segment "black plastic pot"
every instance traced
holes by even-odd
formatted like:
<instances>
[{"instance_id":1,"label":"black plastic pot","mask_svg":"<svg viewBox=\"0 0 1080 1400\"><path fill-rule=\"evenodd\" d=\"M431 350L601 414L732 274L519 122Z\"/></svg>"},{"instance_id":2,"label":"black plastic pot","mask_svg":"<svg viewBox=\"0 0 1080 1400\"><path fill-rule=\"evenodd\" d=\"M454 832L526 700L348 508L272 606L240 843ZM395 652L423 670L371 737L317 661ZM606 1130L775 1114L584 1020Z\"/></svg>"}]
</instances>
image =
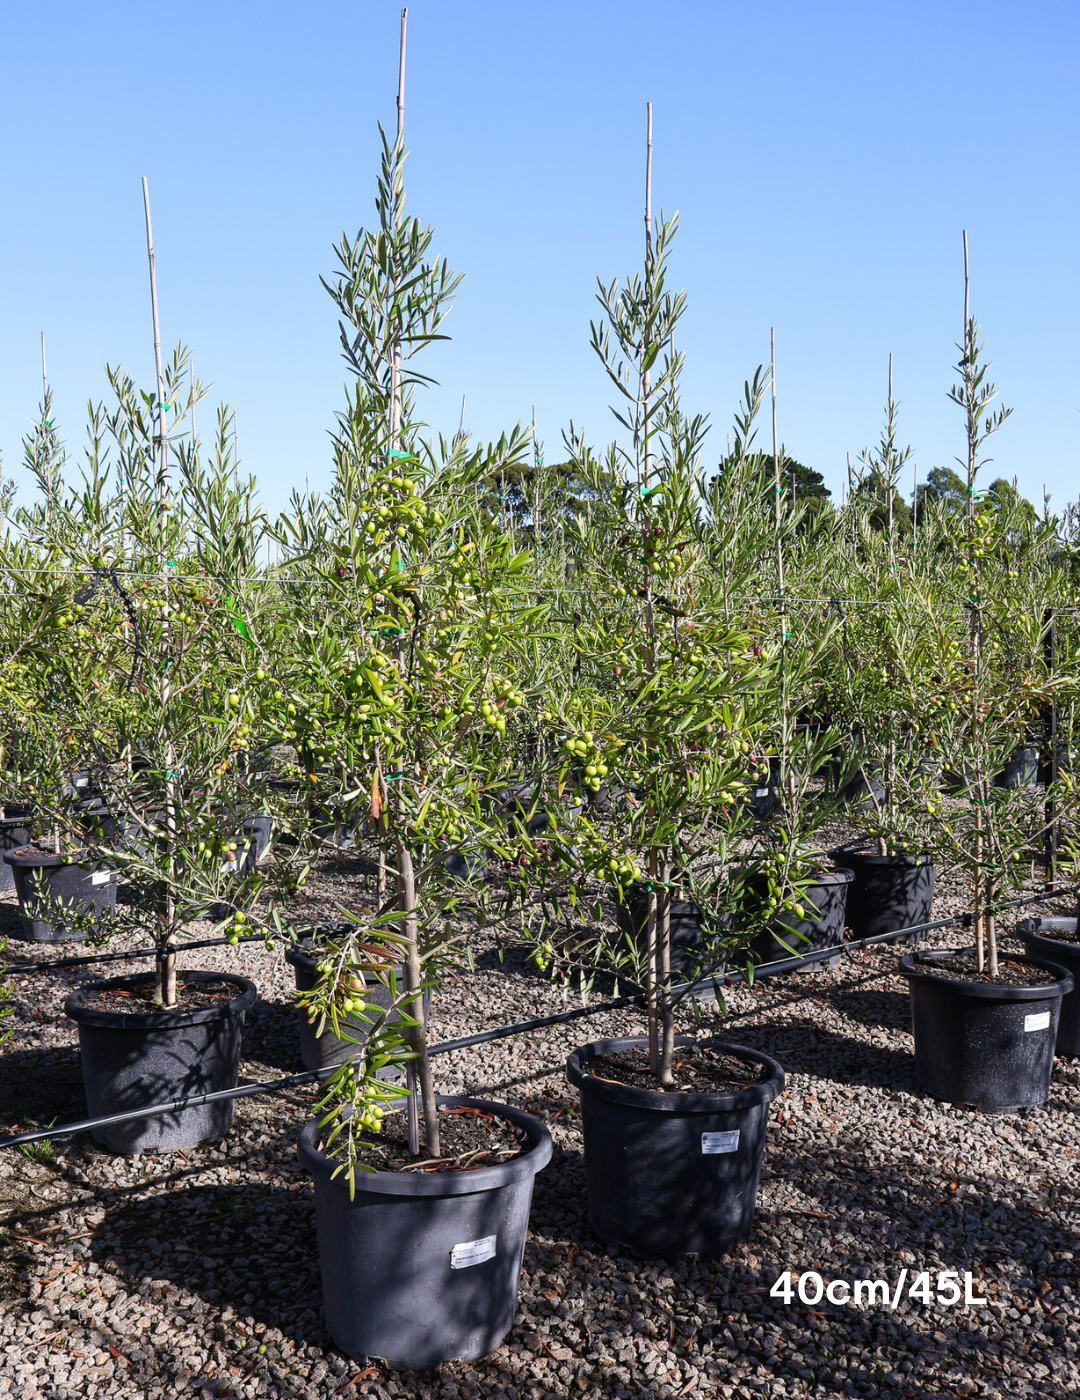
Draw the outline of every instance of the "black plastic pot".
<instances>
[{"instance_id":1,"label":"black plastic pot","mask_svg":"<svg viewBox=\"0 0 1080 1400\"><path fill-rule=\"evenodd\" d=\"M818 874L814 884L808 887L801 902L808 915L800 920L793 912L778 918L766 929L757 935L750 945L750 951L759 962L770 962L802 956L823 948L843 945L844 939L847 892L853 877L852 871L845 867ZM750 882L764 898L767 888L764 875L754 875ZM827 960L829 966L839 963L842 954L838 952Z\"/></svg>"},{"instance_id":2,"label":"black plastic pot","mask_svg":"<svg viewBox=\"0 0 1080 1400\"><path fill-rule=\"evenodd\" d=\"M0 857L8 852L30 844L32 836L30 818L32 809L17 807L7 807L5 816L0 819ZM14 887L14 877L12 865L0 859L0 892Z\"/></svg>"},{"instance_id":3,"label":"black plastic pot","mask_svg":"<svg viewBox=\"0 0 1080 1400\"><path fill-rule=\"evenodd\" d=\"M1048 917L1021 921L1016 926L1016 936L1034 957L1045 958L1067 970L1074 977L1074 988L1062 998L1056 1041L1057 1055L1080 1056L1080 940L1076 940L1077 922L1076 917ZM1049 929L1073 934L1075 942L1045 936Z\"/></svg>"},{"instance_id":4,"label":"black plastic pot","mask_svg":"<svg viewBox=\"0 0 1080 1400\"><path fill-rule=\"evenodd\" d=\"M352 1039L346 1039L335 1034L328 1018L321 1034L317 1034L318 1023L309 1021L306 1009L298 1006L297 1012L302 1061L306 1070L318 1070L338 1065L360 1053L371 1029L371 1022L348 1016L338 1022ZM317 959L295 944L286 951L286 960L294 969L297 991L307 991L315 986L318 975ZM392 999L389 990L372 978L363 996L366 1002L384 1009L389 1008ZM430 1007L430 991L424 991L425 1019ZM403 968L399 966L395 968L399 988L403 985ZM373 1019L379 1012L372 1012Z\"/></svg>"},{"instance_id":5,"label":"black plastic pot","mask_svg":"<svg viewBox=\"0 0 1080 1400\"><path fill-rule=\"evenodd\" d=\"M83 1004L85 997L97 990L147 986L147 973L93 983L69 996L64 1012L78 1024L82 1067L88 1114L93 1117L236 1087L244 1014L255 1003L256 985L238 974L194 971L177 978L186 984L226 983L238 989L236 998L216 1006L185 1010L182 1004L170 1010L136 1014L101 1011ZM225 1101L168 1114L92 1129L95 1143L120 1153L184 1147L225 1136L232 1123L234 1102Z\"/></svg>"},{"instance_id":6,"label":"black plastic pot","mask_svg":"<svg viewBox=\"0 0 1080 1400\"><path fill-rule=\"evenodd\" d=\"M1038 745L1026 744L1017 749L1001 771L992 778L993 786L1004 789L1015 790L1029 790L1034 788L1037 782L1039 755Z\"/></svg>"},{"instance_id":7,"label":"black plastic pot","mask_svg":"<svg viewBox=\"0 0 1080 1400\"><path fill-rule=\"evenodd\" d=\"M1054 984L1015 986L985 982L966 982L933 974L934 961L958 956L955 949L911 952L900 960L899 970L909 981L917 1079L921 1089L941 1101L964 1104L990 1112L1007 1112L1044 1103L1048 1097L1062 998L1074 989L1074 977L1057 962L1039 958L1009 956L1009 961L1051 971L1059 978Z\"/></svg>"},{"instance_id":8,"label":"black plastic pot","mask_svg":"<svg viewBox=\"0 0 1080 1400\"><path fill-rule=\"evenodd\" d=\"M695 902L670 900L671 967L673 971L689 977L697 972L705 955L706 947L701 925L701 910ZM648 944L648 892L645 886L635 882L630 888L622 902L615 906L616 919L621 931L635 941L639 953L644 957Z\"/></svg>"},{"instance_id":9,"label":"black plastic pot","mask_svg":"<svg viewBox=\"0 0 1080 1400\"><path fill-rule=\"evenodd\" d=\"M730 1094L670 1093L627 1086L596 1077L589 1070L595 1057L648 1045L644 1036L595 1041L574 1051L567 1061L567 1080L580 1090L590 1222L601 1239L649 1258L671 1258L689 1252L716 1259L748 1237L752 1226L770 1102L783 1090L785 1075L778 1062L761 1052L714 1039L697 1042L765 1066L771 1071L767 1080ZM678 1036L676 1045L695 1044L690 1037Z\"/></svg>"},{"instance_id":10,"label":"black plastic pot","mask_svg":"<svg viewBox=\"0 0 1080 1400\"><path fill-rule=\"evenodd\" d=\"M65 913L93 913L95 920L103 909L116 907L116 872L106 869L101 861L91 861L84 865L74 864L75 855L59 855L35 846L22 846L3 852L3 859L12 870L20 907L21 931L13 936L29 941L50 942L85 940L86 932L70 929L65 922Z\"/></svg>"},{"instance_id":11,"label":"black plastic pot","mask_svg":"<svg viewBox=\"0 0 1080 1400\"><path fill-rule=\"evenodd\" d=\"M763 766L750 773L747 778L749 789L745 797L745 801L753 820L758 823L764 823L770 820L777 802L777 786L780 770L780 759L774 756L769 758L767 767Z\"/></svg>"},{"instance_id":12,"label":"black plastic pot","mask_svg":"<svg viewBox=\"0 0 1080 1400\"><path fill-rule=\"evenodd\" d=\"M931 922L936 866L928 856L870 854L866 852L844 851L842 857L845 867L851 870L854 878L848 888L846 903L846 924L855 938L874 937Z\"/></svg>"},{"instance_id":13,"label":"black plastic pot","mask_svg":"<svg viewBox=\"0 0 1080 1400\"><path fill-rule=\"evenodd\" d=\"M864 764L861 771L856 773L840 790L838 796L842 802L861 808L875 809L884 806L887 799L886 790L880 778L880 767L875 764Z\"/></svg>"},{"instance_id":14,"label":"black plastic pot","mask_svg":"<svg viewBox=\"0 0 1080 1400\"><path fill-rule=\"evenodd\" d=\"M439 1098L440 1108L468 1107L499 1115L526 1130L533 1146L504 1164L462 1172L357 1172L353 1201L342 1177L331 1179L337 1163L317 1150L318 1125L309 1122L302 1131L297 1146L301 1164L313 1174L325 1324L337 1347L352 1358L379 1358L395 1369L421 1371L451 1359L475 1360L495 1350L512 1327L535 1176L551 1159L552 1143L549 1131L539 1120L509 1106L465 1098Z\"/></svg>"}]
</instances>

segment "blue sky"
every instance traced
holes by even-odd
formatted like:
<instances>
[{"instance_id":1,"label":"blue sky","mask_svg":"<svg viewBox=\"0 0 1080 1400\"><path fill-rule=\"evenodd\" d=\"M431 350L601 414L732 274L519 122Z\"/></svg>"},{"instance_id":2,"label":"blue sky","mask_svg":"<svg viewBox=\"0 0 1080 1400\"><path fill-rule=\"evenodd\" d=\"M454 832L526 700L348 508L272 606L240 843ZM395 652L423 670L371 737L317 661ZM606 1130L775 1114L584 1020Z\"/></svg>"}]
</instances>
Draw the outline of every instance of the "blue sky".
<instances>
[{"instance_id":1,"label":"blue sky","mask_svg":"<svg viewBox=\"0 0 1080 1400\"><path fill-rule=\"evenodd\" d=\"M789 451L839 490L846 456L877 440L892 350L902 440L912 444L921 475L962 452L962 421L947 399L962 321L962 228L970 230L974 302L1004 402L1014 407L985 478L1004 473L1040 504L1044 482L1058 507L1080 495L1077 121L1079 9L1070 3L774 3L765 8L698 1L513 4L421 0L410 6L407 115L409 209L436 226L435 245L466 278L448 324L454 339L428 356L440 385L423 403L433 426L453 430L466 394L466 424L485 438L536 410L551 462L571 417L597 443L613 433L605 381L587 346L596 277L623 275L641 263L645 101L655 104L654 201L682 217L671 275L687 292L685 406L711 414L718 455L743 381L768 354L770 325L777 328L780 433ZM147 7L124 3L44 3L4 7L0 19L0 443L5 471L18 470L19 440L40 398L39 332L45 330L57 415L70 450L81 447L86 399L105 394L104 361L120 362L149 385L153 367L140 177L150 177L164 340L191 345L198 370L237 411L243 467L257 474L267 505L280 508L294 484L328 480L327 436L344 382L331 305L317 278L331 268L331 242L371 218L379 120L393 123L399 5L375 0Z\"/></svg>"}]
</instances>

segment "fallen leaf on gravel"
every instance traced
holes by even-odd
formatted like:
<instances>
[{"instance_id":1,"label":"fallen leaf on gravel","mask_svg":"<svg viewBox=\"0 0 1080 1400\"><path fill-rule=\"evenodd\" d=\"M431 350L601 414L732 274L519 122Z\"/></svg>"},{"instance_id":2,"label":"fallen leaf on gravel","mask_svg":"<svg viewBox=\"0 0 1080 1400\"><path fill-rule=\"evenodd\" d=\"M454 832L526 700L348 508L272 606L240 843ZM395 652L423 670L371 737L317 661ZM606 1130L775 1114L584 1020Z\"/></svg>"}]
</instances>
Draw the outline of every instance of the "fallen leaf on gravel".
<instances>
[{"instance_id":1,"label":"fallen leaf on gravel","mask_svg":"<svg viewBox=\"0 0 1080 1400\"><path fill-rule=\"evenodd\" d=\"M338 1392L342 1391L364 1379L369 1377L379 1375L378 1368L374 1367L368 1367L353 1376L338 1387Z\"/></svg>"}]
</instances>

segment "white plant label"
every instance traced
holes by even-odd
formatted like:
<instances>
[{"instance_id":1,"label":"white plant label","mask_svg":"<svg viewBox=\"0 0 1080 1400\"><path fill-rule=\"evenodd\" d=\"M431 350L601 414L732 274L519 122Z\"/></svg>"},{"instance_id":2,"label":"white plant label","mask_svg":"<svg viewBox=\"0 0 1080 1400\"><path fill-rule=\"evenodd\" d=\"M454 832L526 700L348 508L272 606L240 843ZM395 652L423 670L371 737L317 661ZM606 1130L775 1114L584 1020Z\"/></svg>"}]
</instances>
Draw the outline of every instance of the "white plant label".
<instances>
[{"instance_id":1,"label":"white plant label","mask_svg":"<svg viewBox=\"0 0 1080 1400\"><path fill-rule=\"evenodd\" d=\"M731 1154L738 1150L740 1135L740 1130L716 1132L703 1132L701 1136L703 1155Z\"/></svg>"},{"instance_id":2,"label":"white plant label","mask_svg":"<svg viewBox=\"0 0 1080 1400\"><path fill-rule=\"evenodd\" d=\"M496 1256L497 1235L491 1235L474 1241L459 1243L452 1248L450 1262L453 1269L469 1268Z\"/></svg>"},{"instance_id":3,"label":"white plant label","mask_svg":"<svg viewBox=\"0 0 1080 1400\"><path fill-rule=\"evenodd\" d=\"M77 788L82 788L89 785L89 778L85 777L75 778L74 785Z\"/></svg>"},{"instance_id":4,"label":"white plant label","mask_svg":"<svg viewBox=\"0 0 1080 1400\"><path fill-rule=\"evenodd\" d=\"M755 797L762 798L769 796L769 788L759 788L755 790Z\"/></svg>"},{"instance_id":5,"label":"white plant label","mask_svg":"<svg viewBox=\"0 0 1080 1400\"><path fill-rule=\"evenodd\" d=\"M1030 1032L1049 1029L1051 1021L1051 1012L1048 1010L1043 1012L1029 1014L1025 1016L1024 1023L1024 1032Z\"/></svg>"},{"instance_id":6,"label":"white plant label","mask_svg":"<svg viewBox=\"0 0 1080 1400\"><path fill-rule=\"evenodd\" d=\"M221 866L222 872L232 872L236 871L238 867L238 862L235 860L223 862Z\"/></svg>"},{"instance_id":7,"label":"white plant label","mask_svg":"<svg viewBox=\"0 0 1080 1400\"><path fill-rule=\"evenodd\" d=\"M109 871L92 872L91 879L92 885L97 886L109 883L113 877L113 872Z\"/></svg>"}]
</instances>

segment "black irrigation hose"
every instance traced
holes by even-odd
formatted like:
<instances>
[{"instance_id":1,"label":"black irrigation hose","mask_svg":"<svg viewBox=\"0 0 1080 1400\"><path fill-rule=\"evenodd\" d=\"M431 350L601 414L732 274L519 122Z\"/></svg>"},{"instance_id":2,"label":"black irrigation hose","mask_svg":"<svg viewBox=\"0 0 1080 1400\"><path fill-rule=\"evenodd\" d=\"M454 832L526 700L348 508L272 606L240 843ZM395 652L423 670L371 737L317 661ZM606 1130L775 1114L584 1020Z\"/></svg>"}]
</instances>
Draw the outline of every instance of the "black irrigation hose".
<instances>
[{"instance_id":1,"label":"black irrigation hose","mask_svg":"<svg viewBox=\"0 0 1080 1400\"><path fill-rule=\"evenodd\" d=\"M301 1072L276 1079L126 1111L122 1113L0 1137L0 1149L69 1136L95 1128L240 1098L259 1095L326 1079L336 1072L337 1066L321 1070ZM641 1003L646 999L643 991L613 1000L525 1021L430 1046L429 1056L453 1051ZM974 916L968 913L814 951L805 955L763 964L755 969L755 978L813 965L844 951L854 951L896 939L958 925L970 925ZM1015 908L1041 902L1080 890L1079 884L1008 902L998 908ZM723 973L724 982L734 983L747 981L744 973ZM694 989L682 984L672 990L678 992ZM694 987L711 985L711 980L698 983Z\"/></svg>"},{"instance_id":2,"label":"black irrigation hose","mask_svg":"<svg viewBox=\"0 0 1080 1400\"><path fill-rule=\"evenodd\" d=\"M39 962L29 962L7 965L0 970L4 975L44 972L102 963L132 960L156 956L157 950L152 948L125 950ZM175 951L181 952L220 946L231 945L231 940L225 937L180 944ZM236 942L264 941L262 934L241 935Z\"/></svg>"}]
</instances>

